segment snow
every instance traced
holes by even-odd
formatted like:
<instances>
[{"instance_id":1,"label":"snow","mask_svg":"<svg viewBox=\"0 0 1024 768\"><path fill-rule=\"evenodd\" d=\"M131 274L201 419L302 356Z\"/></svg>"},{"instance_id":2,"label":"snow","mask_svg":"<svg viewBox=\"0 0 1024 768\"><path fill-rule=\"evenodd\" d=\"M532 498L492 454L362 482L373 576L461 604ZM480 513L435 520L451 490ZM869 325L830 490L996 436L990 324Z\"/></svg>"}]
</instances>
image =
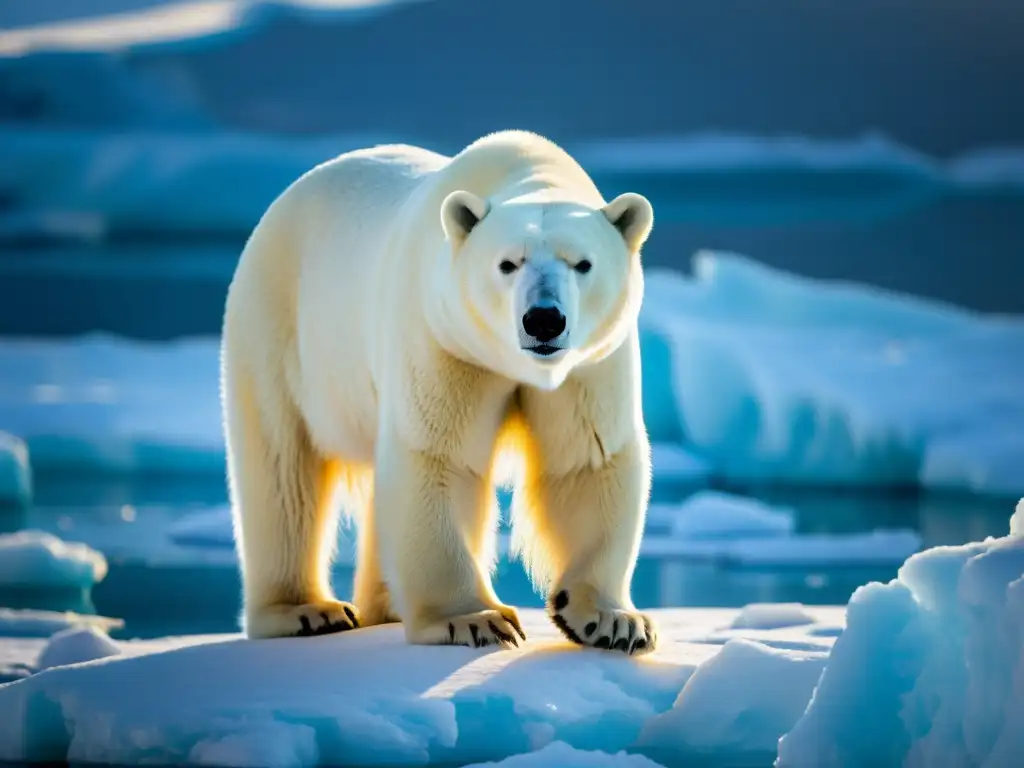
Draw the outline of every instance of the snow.
<instances>
[{"instance_id":1,"label":"snow","mask_svg":"<svg viewBox=\"0 0 1024 768\"><path fill-rule=\"evenodd\" d=\"M798 652L773 649L760 643L742 639L733 639L724 644L718 654L697 668L681 690L671 709L651 719L640 734L638 745L664 752L670 747L706 755L760 755L769 758L774 755L779 735L788 732L801 717L826 663L825 652Z\"/></svg>"},{"instance_id":2,"label":"snow","mask_svg":"<svg viewBox=\"0 0 1024 768\"><path fill-rule=\"evenodd\" d=\"M744 607L730 625L731 629L774 629L811 624L815 622L803 605L795 603L751 603Z\"/></svg>"},{"instance_id":3,"label":"snow","mask_svg":"<svg viewBox=\"0 0 1024 768\"><path fill-rule=\"evenodd\" d=\"M1024 545L1020 526L1023 504L1018 504L1010 536L959 546L936 547L911 557L889 584L872 583L859 589L849 601L846 630L836 641L826 669L803 717L779 743L778 768L819 767L848 765L973 766L1012 768L1024 752Z\"/></svg>"},{"instance_id":4,"label":"snow","mask_svg":"<svg viewBox=\"0 0 1024 768\"><path fill-rule=\"evenodd\" d=\"M0 506L6 504L27 505L31 499L32 493L32 477L27 448L21 439L0 430Z\"/></svg>"},{"instance_id":5,"label":"snow","mask_svg":"<svg viewBox=\"0 0 1024 768\"><path fill-rule=\"evenodd\" d=\"M476 763L467 768L484 768L484 766L501 766L505 768L543 768L551 766L562 768L658 768L658 764L641 755L631 754L621 751L614 754L609 754L592 750L578 750L563 742L558 741L549 744L541 749L534 752L516 755L497 762Z\"/></svg>"},{"instance_id":6,"label":"snow","mask_svg":"<svg viewBox=\"0 0 1024 768\"><path fill-rule=\"evenodd\" d=\"M62 612L0 608L0 637L7 638L16 637L39 638L48 638L61 631L86 626L95 627L106 632L124 627L123 620L99 616L78 614L71 612Z\"/></svg>"},{"instance_id":7,"label":"snow","mask_svg":"<svg viewBox=\"0 0 1024 768\"><path fill-rule=\"evenodd\" d=\"M0 587L22 589L88 589L105 577L107 572L107 562L102 554L84 544L64 541L49 533L35 530L26 530L0 536Z\"/></svg>"},{"instance_id":8,"label":"snow","mask_svg":"<svg viewBox=\"0 0 1024 768\"><path fill-rule=\"evenodd\" d=\"M16 659L19 646L0 645L15 683L0 687L0 761L27 761L234 765L396 764L616 765L745 764L791 766L901 765L1013 767L1020 761L1024 704L1024 499L1011 522L1014 533L1003 538L927 550L910 557L892 582L865 585L853 595L843 620L841 608L752 604L743 609L655 609L662 642L656 654L640 659L573 647L563 641L540 610L522 611L529 642L517 651L407 645L397 626L376 627L333 636L250 641L231 635L116 642L89 627L58 632L32 659Z\"/></svg>"},{"instance_id":9,"label":"snow","mask_svg":"<svg viewBox=\"0 0 1024 768\"><path fill-rule=\"evenodd\" d=\"M667 524L672 535L685 539L753 538L760 536L785 536L794 533L795 512L787 508L775 508L759 500L717 491L705 490L691 495L680 504L651 504L647 520Z\"/></svg>"},{"instance_id":10,"label":"snow","mask_svg":"<svg viewBox=\"0 0 1024 768\"><path fill-rule=\"evenodd\" d=\"M641 555L652 557L712 560L722 567L773 568L801 566L834 569L875 565L898 565L921 547L921 537L916 531L902 529L879 529L863 533L841 534L807 534L796 532L795 510L775 507L756 499L712 490L702 490L691 495L680 504L656 503L650 505L647 518L648 531L641 542Z\"/></svg>"},{"instance_id":11,"label":"snow","mask_svg":"<svg viewBox=\"0 0 1024 768\"><path fill-rule=\"evenodd\" d=\"M903 529L893 530L878 529L864 533L840 534L799 534L783 536L761 536L753 538L699 539L686 539L673 536L645 536L641 544L641 554L647 557L678 558L713 561L721 567L735 567L774 569L789 567L840 569L858 567L897 565L920 548L921 538L917 532Z\"/></svg>"},{"instance_id":12,"label":"snow","mask_svg":"<svg viewBox=\"0 0 1024 768\"><path fill-rule=\"evenodd\" d=\"M807 279L770 268L735 254L702 252L695 255L693 279L667 271L651 270L641 319L644 331L668 347L667 370L645 370L645 376L670 379L680 431L693 451L713 465L717 476L737 481L922 487L1002 495L1024 493L1024 405L1019 382L1024 379L1024 319L984 316L942 305L860 286Z\"/></svg>"},{"instance_id":13,"label":"snow","mask_svg":"<svg viewBox=\"0 0 1024 768\"><path fill-rule=\"evenodd\" d=\"M120 646L106 634L89 625L64 629L53 635L40 654L36 663L37 670L41 671L54 667L63 666L121 654Z\"/></svg>"},{"instance_id":14,"label":"snow","mask_svg":"<svg viewBox=\"0 0 1024 768\"><path fill-rule=\"evenodd\" d=\"M569 646L539 610L522 612L530 643L519 652L489 652L485 649L407 646L398 627L377 627L342 635L249 642L232 635L166 640L159 643L117 642L123 652L72 666L56 667L0 689L0 710L13 714L0 722L0 760L59 760L133 764L144 762L223 765L404 764L431 762L462 764L502 760L517 753L544 750L528 759L558 758L554 764L594 765L623 751L638 752L637 739L650 719L671 709L695 671L707 679L698 690L724 685L718 696L751 702L758 696L754 684L734 693L719 672L699 672L728 645L703 639L731 622L737 612L723 609L673 609L654 612L666 637L663 650L645 661ZM707 717L718 733L729 733L728 720L745 704L732 711L725 705ZM813 622L835 623L837 608L809 608ZM831 639L818 639L820 651L779 652L797 659L823 656ZM651 739L653 748L679 749L678 743L668 734ZM608 757L574 754L598 750ZM761 702L773 696L762 688Z\"/></svg>"},{"instance_id":15,"label":"snow","mask_svg":"<svg viewBox=\"0 0 1024 768\"><path fill-rule=\"evenodd\" d=\"M0 339L0 427L17 435L27 443L33 470L84 469L114 472L197 471L224 473L224 455L219 398L218 340L187 340L157 344L138 342L96 334L69 341L53 339Z\"/></svg>"}]
</instances>

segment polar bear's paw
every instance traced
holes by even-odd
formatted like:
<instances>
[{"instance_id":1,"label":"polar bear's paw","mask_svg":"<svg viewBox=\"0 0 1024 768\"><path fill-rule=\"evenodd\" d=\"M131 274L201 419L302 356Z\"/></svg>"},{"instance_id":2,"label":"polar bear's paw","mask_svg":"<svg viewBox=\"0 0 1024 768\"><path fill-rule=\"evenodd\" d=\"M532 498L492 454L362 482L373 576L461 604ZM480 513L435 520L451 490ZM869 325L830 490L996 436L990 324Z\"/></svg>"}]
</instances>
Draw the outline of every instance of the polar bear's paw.
<instances>
[{"instance_id":1,"label":"polar bear's paw","mask_svg":"<svg viewBox=\"0 0 1024 768\"><path fill-rule=\"evenodd\" d=\"M350 603L334 600L325 600L301 605L279 605L263 608L248 617L246 623L246 633L251 638L259 638L324 635L352 630L360 626L358 609Z\"/></svg>"},{"instance_id":2,"label":"polar bear's paw","mask_svg":"<svg viewBox=\"0 0 1024 768\"><path fill-rule=\"evenodd\" d=\"M440 645L460 645L479 648L488 646L511 647L519 647L520 640L525 641L526 637L515 609L504 607L499 610L485 610L474 613L441 619L417 628L410 629L408 633L409 641L415 644Z\"/></svg>"},{"instance_id":3,"label":"polar bear's paw","mask_svg":"<svg viewBox=\"0 0 1024 768\"><path fill-rule=\"evenodd\" d=\"M657 643L656 626L650 617L633 609L619 608L596 598L595 590L586 586L576 588L558 589L548 601L548 612L552 621L567 639L580 645L623 652L629 655L645 654L655 650Z\"/></svg>"}]
</instances>

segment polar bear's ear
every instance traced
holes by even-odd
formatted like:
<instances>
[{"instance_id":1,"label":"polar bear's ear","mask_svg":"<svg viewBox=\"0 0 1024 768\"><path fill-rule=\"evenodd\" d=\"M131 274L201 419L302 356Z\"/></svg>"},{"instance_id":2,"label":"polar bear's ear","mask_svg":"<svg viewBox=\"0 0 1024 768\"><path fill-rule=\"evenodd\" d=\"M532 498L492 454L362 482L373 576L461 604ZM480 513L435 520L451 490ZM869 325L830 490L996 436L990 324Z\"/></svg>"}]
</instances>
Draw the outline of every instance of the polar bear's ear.
<instances>
[{"instance_id":1,"label":"polar bear's ear","mask_svg":"<svg viewBox=\"0 0 1024 768\"><path fill-rule=\"evenodd\" d=\"M626 243L627 247L631 253L638 252L648 237L653 225L653 209L649 201L643 196L636 193L628 192L620 195L603 207L602 211L611 224L619 231Z\"/></svg>"},{"instance_id":2,"label":"polar bear's ear","mask_svg":"<svg viewBox=\"0 0 1024 768\"><path fill-rule=\"evenodd\" d=\"M441 221L447 239L457 248L463 243L473 229L486 215L489 209L486 202L472 193L462 190L458 190L449 194L441 204Z\"/></svg>"}]
</instances>

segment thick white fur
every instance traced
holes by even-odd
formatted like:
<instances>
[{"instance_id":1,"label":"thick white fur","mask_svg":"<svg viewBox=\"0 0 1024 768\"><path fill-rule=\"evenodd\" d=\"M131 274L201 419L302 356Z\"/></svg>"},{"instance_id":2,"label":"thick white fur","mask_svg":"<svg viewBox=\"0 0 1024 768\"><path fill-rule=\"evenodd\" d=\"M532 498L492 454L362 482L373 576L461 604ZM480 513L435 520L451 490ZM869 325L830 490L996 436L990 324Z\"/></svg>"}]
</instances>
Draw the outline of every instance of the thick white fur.
<instances>
[{"instance_id":1,"label":"thick white fur","mask_svg":"<svg viewBox=\"0 0 1024 768\"><path fill-rule=\"evenodd\" d=\"M584 171L559 147L531 133L503 132L480 139L452 159L411 146L387 146L347 153L304 174L270 206L246 245L229 291L223 331L222 390L231 495L244 585L244 624L249 637L307 634L401 620L410 643L515 644L518 626L515 610L502 604L490 585L497 517L493 489L502 466L515 468L514 540L538 584L547 591L552 619L575 642L636 652L654 649L654 627L633 607L629 592L649 491L649 447L641 411L637 319L643 287L639 251L654 221L648 202L631 193L606 203ZM559 272L556 291L569 319L567 350L547 360L521 350L518 300L525 280ZM336 532L336 501L354 513L360 534L353 605L335 600L328 579ZM585 257L594 266L585 276L572 267ZM520 265L510 276L498 269L503 259Z\"/></svg>"}]
</instances>

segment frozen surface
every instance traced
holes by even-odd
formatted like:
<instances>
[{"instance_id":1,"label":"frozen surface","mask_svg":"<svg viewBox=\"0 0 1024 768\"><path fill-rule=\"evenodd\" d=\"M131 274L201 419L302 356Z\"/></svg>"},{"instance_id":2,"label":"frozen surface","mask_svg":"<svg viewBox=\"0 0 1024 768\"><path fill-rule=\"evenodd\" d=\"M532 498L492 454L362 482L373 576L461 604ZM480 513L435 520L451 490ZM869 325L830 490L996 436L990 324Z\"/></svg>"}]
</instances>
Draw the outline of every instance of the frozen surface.
<instances>
[{"instance_id":1,"label":"frozen surface","mask_svg":"<svg viewBox=\"0 0 1024 768\"><path fill-rule=\"evenodd\" d=\"M711 462L716 474L736 479L855 485L913 485L1005 495L1024 493L1024 393L1024 319L989 317L860 286L830 283L797 277L732 254L703 252L695 257L693 279L662 270L651 270L642 316L643 332L668 348L665 370L647 368L644 376L670 379L682 433L697 454Z\"/></svg>"},{"instance_id":2,"label":"frozen surface","mask_svg":"<svg viewBox=\"0 0 1024 768\"><path fill-rule=\"evenodd\" d=\"M59 666L64 666L121 654L120 646L104 632L97 630L94 626L84 625L62 630L51 637L37 659L36 668L40 671Z\"/></svg>"},{"instance_id":3,"label":"frozen surface","mask_svg":"<svg viewBox=\"0 0 1024 768\"><path fill-rule=\"evenodd\" d=\"M0 339L0 426L23 439L28 444L33 470L94 469L118 472L137 471L225 471L219 400L218 341L214 339L189 340L162 344L149 344L93 334L73 341Z\"/></svg>"},{"instance_id":4,"label":"frozen surface","mask_svg":"<svg viewBox=\"0 0 1024 768\"><path fill-rule=\"evenodd\" d=\"M898 565L921 547L921 538L917 532L906 529L891 530L879 529L865 533L845 534L806 534L795 532L795 510L783 507L775 507L756 499L712 490L702 490L693 494L680 504L655 503L650 506L647 519L648 530L640 546L644 556L655 557L713 560L724 566L765 568L812 567L840 568L877 565Z\"/></svg>"},{"instance_id":5,"label":"frozen surface","mask_svg":"<svg viewBox=\"0 0 1024 768\"><path fill-rule=\"evenodd\" d=\"M124 624L123 620L91 615L82 615L70 612L61 612L0 608L0 637L7 638L15 637L46 638L67 629L89 626L105 631L121 628Z\"/></svg>"},{"instance_id":6,"label":"frozen surface","mask_svg":"<svg viewBox=\"0 0 1024 768\"><path fill-rule=\"evenodd\" d=\"M641 755L622 752L611 754L590 750L575 749L564 742L551 743L535 752L519 754L496 762L476 763L468 768L481 768L492 766L506 768L549 768L554 765L563 768L658 768L658 764Z\"/></svg>"},{"instance_id":7,"label":"frozen surface","mask_svg":"<svg viewBox=\"0 0 1024 768\"><path fill-rule=\"evenodd\" d=\"M72 629L53 637L39 653L38 667L68 662L0 688L0 711L15 713L0 723L0 760L241 765L488 763L527 753L522 764L602 765L596 761L648 758L662 765L771 765L778 751L779 766L901 765L1012 768L1020 763L1024 692L1024 501L1011 521L1012 535L958 547L941 547L911 556L891 583L872 583L856 592L846 611L791 604L752 604L743 609L656 609L662 643L657 653L640 660L568 646L539 610L523 611L529 642L519 651L407 646L398 626L377 627L340 635L250 642L233 635L126 642L108 641L94 630ZM9 663L12 678L33 671L32 662Z\"/></svg>"},{"instance_id":8,"label":"frozen surface","mask_svg":"<svg viewBox=\"0 0 1024 768\"><path fill-rule=\"evenodd\" d=\"M0 431L0 505L6 504L25 505L30 501L32 493L32 479L27 448L22 440L8 433Z\"/></svg>"},{"instance_id":9,"label":"frozen surface","mask_svg":"<svg viewBox=\"0 0 1024 768\"><path fill-rule=\"evenodd\" d=\"M776 508L756 499L710 490L704 490L692 495L680 504L652 504L647 518L654 522L667 523L671 534L680 538L691 539L752 538L763 536L784 536L793 533L795 522L795 512L786 508Z\"/></svg>"},{"instance_id":10,"label":"frozen surface","mask_svg":"<svg viewBox=\"0 0 1024 768\"><path fill-rule=\"evenodd\" d=\"M753 603L744 607L730 625L731 629L774 629L812 624L814 620L803 605L795 603Z\"/></svg>"},{"instance_id":11,"label":"frozen surface","mask_svg":"<svg viewBox=\"0 0 1024 768\"><path fill-rule=\"evenodd\" d=\"M960 766L1011 768L1019 764L1024 751L1024 540L1021 529L1024 502L1017 509L1010 536L967 545L931 549L909 559L892 583L870 584L857 591L849 602L846 631L837 639L825 672L804 716L779 744L779 768L802 766L821 768L851 765Z\"/></svg>"},{"instance_id":12,"label":"frozen surface","mask_svg":"<svg viewBox=\"0 0 1024 768\"><path fill-rule=\"evenodd\" d=\"M681 445L665 442L652 442L651 449L652 470L656 477L656 482L664 482L678 485L699 486L706 483L713 471L709 463L698 457Z\"/></svg>"},{"instance_id":13,"label":"frozen surface","mask_svg":"<svg viewBox=\"0 0 1024 768\"><path fill-rule=\"evenodd\" d=\"M101 553L82 543L66 542L47 532L32 530L26 530L15 533L0 535L0 587L23 589L87 589L103 579L107 572L107 561Z\"/></svg>"},{"instance_id":14,"label":"frozen surface","mask_svg":"<svg viewBox=\"0 0 1024 768\"><path fill-rule=\"evenodd\" d=\"M648 557L656 557L712 560L724 567L740 567L773 569L789 567L841 569L857 567L898 565L921 547L921 538L917 532L908 529L890 530L878 529L866 533L846 534L799 534L783 536L761 536L749 538L688 539L671 536L645 536L641 544L641 553Z\"/></svg>"},{"instance_id":15,"label":"frozen surface","mask_svg":"<svg viewBox=\"0 0 1024 768\"><path fill-rule=\"evenodd\" d=\"M0 710L16 714L0 722L0 760L63 760L117 763L160 762L225 765L287 765L445 762L454 765L490 761L539 750L560 765L603 765L622 751L641 752L638 740L646 724L689 698L686 686L696 670L703 678L696 695L720 701L703 719L729 750L758 751L767 731L784 725L780 714L754 732L728 722L748 707L763 711L776 694L751 679L736 687L722 668L741 664L745 672L775 668L776 658L760 659L773 647L793 643L793 633L748 640L754 660L712 636L736 618L734 609L656 610L665 641L659 653L643 661L568 646L540 611L523 612L530 641L521 651L497 652L460 648L407 646L397 627L378 627L345 635L252 642L230 636L119 643L120 653L101 643L104 658L70 667L57 667L0 690ZM796 633L818 650L777 650L797 670L810 658L820 664L831 641ZM685 746L672 732L646 734L643 748L675 754ZM808 608L813 625L831 626L841 617L841 608ZM42 654L53 653L62 637L54 637ZM714 668L707 665L721 653L728 654ZM631 765L650 765L633 756ZM580 755L595 750L607 755Z\"/></svg>"}]
</instances>

